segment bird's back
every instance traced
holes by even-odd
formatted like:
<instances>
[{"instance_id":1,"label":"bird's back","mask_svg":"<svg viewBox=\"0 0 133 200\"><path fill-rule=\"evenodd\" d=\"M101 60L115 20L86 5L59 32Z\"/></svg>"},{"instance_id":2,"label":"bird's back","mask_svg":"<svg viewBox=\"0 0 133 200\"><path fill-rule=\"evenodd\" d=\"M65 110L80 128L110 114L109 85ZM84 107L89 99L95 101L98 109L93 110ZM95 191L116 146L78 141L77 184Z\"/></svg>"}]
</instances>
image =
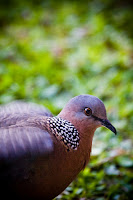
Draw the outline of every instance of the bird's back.
<instances>
[{"instance_id":1,"label":"bird's back","mask_svg":"<svg viewBox=\"0 0 133 200\"><path fill-rule=\"evenodd\" d=\"M17 121L24 120L26 118L34 116L43 116L52 117L52 115L44 106L35 104L36 103L28 103L21 101L14 101L14 102L7 104L3 106L0 106L0 128L4 126L9 127L7 126L13 125L17 123Z\"/></svg>"},{"instance_id":2,"label":"bird's back","mask_svg":"<svg viewBox=\"0 0 133 200\"><path fill-rule=\"evenodd\" d=\"M34 162L37 157L41 157L43 154L45 158L53 149L53 143L49 134L46 129L45 123L43 127L39 121L39 117L44 123L46 117L51 117L52 115L45 107L32 103L27 103L19 101L16 101L0 107L0 184L1 192L6 196L7 194L13 196L14 198L15 194L11 188L18 184L22 182L23 184L27 182L26 180L31 176L35 169L32 172L32 166L34 166Z\"/></svg>"}]
</instances>

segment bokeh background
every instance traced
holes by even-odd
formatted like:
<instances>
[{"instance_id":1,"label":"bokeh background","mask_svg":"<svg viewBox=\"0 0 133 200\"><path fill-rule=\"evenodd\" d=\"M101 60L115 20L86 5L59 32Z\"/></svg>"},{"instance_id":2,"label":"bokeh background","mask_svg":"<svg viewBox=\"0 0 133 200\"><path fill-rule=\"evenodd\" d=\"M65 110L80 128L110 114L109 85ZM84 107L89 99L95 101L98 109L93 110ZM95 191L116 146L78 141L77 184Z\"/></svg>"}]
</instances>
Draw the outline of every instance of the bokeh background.
<instances>
[{"instance_id":1,"label":"bokeh background","mask_svg":"<svg viewBox=\"0 0 133 200\"><path fill-rule=\"evenodd\" d=\"M73 1L35 0L28 1L24 0L20 1L16 0L1 0L0 5L0 104L4 104L17 99L21 99L45 105L55 116L60 111L69 99L76 95L83 94L91 94L96 96L103 100L107 109L108 117L113 124L117 129L118 133L117 137L104 128L99 128L96 132L94 137L92 154L90 162L84 171L82 171L74 182L60 195L55 199L94 200L127 200L133 199L133 12L132 1L116 0Z\"/></svg>"}]
</instances>

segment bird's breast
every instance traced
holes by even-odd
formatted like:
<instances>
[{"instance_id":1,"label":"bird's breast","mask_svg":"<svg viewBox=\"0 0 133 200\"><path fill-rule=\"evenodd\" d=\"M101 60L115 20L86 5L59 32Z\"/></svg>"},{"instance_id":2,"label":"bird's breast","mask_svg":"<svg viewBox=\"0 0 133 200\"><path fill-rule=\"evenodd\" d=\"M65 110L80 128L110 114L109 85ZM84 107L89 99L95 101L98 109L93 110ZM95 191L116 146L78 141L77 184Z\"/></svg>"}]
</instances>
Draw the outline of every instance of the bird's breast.
<instances>
[{"instance_id":1,"label":"bird's breast","mask_svg":"<svg viewBox=\"0 0 133 200\"><path fill-rule=\"evenodd\" d=\"M62 145L55 145L55 148L54 152L46 157L41 157L37 159L28 166L28 172L26 168L23 171L25 170L25 176L23 173L23 178L19 176L19 179L9 185L15 190L13 191L17 191L19 196L23 196L24 198L37 199L35 198L46 199L51 199L53 198L64 190L75 178L78 174L83 168L84 166L85 160L84 156L79 152L80 148L79 148L75 151L67 152L65 147L61 144Z\"/></svg>"}]
</instances>

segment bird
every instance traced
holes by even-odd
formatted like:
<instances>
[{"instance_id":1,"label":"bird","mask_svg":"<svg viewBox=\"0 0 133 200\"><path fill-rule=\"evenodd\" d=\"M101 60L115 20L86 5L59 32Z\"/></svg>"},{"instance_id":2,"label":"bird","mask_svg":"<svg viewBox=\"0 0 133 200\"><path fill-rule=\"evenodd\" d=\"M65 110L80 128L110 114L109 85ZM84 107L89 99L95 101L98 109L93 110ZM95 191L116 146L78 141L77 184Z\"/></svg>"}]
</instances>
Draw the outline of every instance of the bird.
<instances>
[{"instance_id":1,"label":"bird","mask_svg":"<svg viewBox=\"0 0 133 200\"><path fill-rule=\"evenodd\" d=\"M106 109L102 101L97 97L87 94L83 94L74 97L68 101L68 102L57 116L53 116L44 106L33 103L31 103L20 101L16 101L0 106L0 181L1 195L6 198L6 197L22 199L29 199L33 200L38 199L44 199L49 200L54 198L64 191L67 186L76 178L80 171L84 169L89 161L91 152L94 133L97 128L103 126L109 129L116 134L117 133L115 128L107 118Z\"/></svg>"}]
</instances>

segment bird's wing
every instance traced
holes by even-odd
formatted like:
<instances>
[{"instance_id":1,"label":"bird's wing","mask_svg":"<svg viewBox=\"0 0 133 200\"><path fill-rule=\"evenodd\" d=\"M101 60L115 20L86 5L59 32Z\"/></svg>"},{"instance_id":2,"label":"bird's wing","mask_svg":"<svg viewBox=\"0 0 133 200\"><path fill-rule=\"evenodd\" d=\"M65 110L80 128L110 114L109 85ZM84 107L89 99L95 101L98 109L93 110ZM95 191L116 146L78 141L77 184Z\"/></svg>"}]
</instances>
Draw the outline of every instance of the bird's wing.
<instances>
[{"instance_id":1,"label":"bird's wing","mask_svg":"<svg viewBox=\"0 0 133 200\"><path fill-rule=\"evenodd\" d=\"M45 128L45 123L43 128L36 125L35 120L33 120L33 124L31 125L28 121L28 119L30 119L34 118L38 120L41 119L46 116L52 116L43 106L39 106L35 104L16 101L3 106L0 106L0 162L4 163L4 161L13 161L13 160L18 158L30 156L32 157L42 155L46 155L52 151L53 149L53 142L51 137Z\"/></svg>"},{"instance_id":2,"label":"bird's wing","mask_svg":"<svg viewBox=\"0 0 133 200\"><path fill-rule=\"evenodd\" d=\"M0 128L0 165L2 165L4 163L12 162L20 158L29 158L27 157L34 158L40 156L45 156L52 152L53 148L53 142L51 137L47 131L42 129L38 127L26 126L20 126L15 125L15 126L4 127Z\"/></svg>"},{"instance_id":3,"label":"bird's wing","mask_svg":"<svg viewBox=\"0 0 133 200\"><path fill-rule=\"evenodd\" d=\"M3 114L5 115L6 112L6 115L15 114L30 114L34 115L33 114L46 116L50 117L54 116L50 113L51 112L44 107L44 106L33 103L23 102L25 101L21 101L17 100L19 101L14 101L10 103L3 106L0 106L0 117L4 115Z\"/></svg>"},{"instance_id":4,"label":"bird's wing","mask_svg":"<svg viewBox=\"0 0 133 200\"><path fill-rule=\"evenodd\" d=\"M33 103L29 103L21 101L15 101L8 104L6 104L2 106L0 106L0 127L5 127L16 124L17 122L25 119L26 121L26 118L36 116L42 116L51 117L53 116L44 106Z\"/></svg>"}]
</instances>

